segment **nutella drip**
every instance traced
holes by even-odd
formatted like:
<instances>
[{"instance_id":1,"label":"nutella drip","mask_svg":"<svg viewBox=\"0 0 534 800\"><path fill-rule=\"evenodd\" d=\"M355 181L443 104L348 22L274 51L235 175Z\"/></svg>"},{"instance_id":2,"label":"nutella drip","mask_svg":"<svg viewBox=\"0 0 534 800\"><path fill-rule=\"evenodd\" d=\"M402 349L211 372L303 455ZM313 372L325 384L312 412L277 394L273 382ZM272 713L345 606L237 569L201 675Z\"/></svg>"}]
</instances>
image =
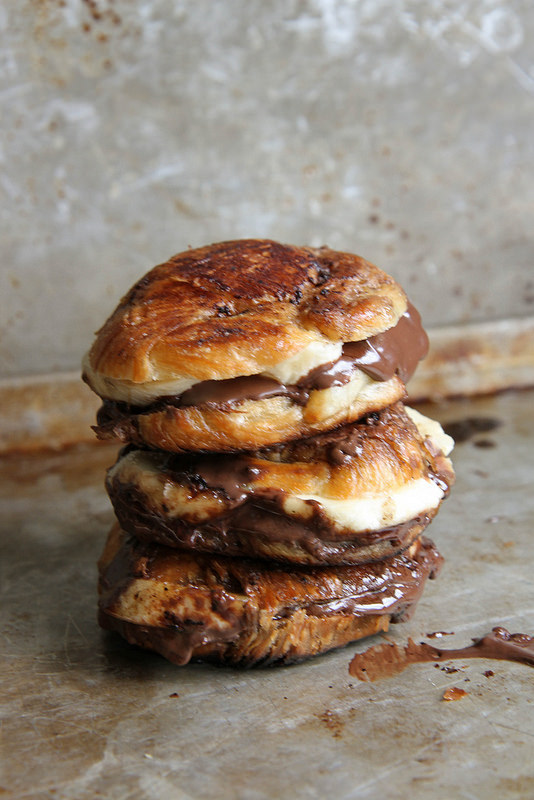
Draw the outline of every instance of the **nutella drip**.
<instances>
[{"instance_id":1,"label":"nutella drip","mask_svg":"<svg viewBox=\"0 0 534 800\"><path fill-rule=\"evenodd\" d=\"M511 634L502 627L494 627L490 633L479 639L474 639L472 645L458 649L440 649L424 642L417 644L410 639L404 648L394 644L380 644L354 656L349 667L349 673L363 681L374 681L381 678L390 677L403 671L408 665L416 663L445 661L453 659L483 658L515 661L534 666L534 638L522 633Z\"/></svg>"},{"instance_id":2,"label":"nutella drip","mask_svg":"<svg viewBox=\"0 0 534 800\"><path fill-rule=\"evenodd\" d=\"M343 347L342 357L329 365L323 365L310 372L303 382L312 382L315 388L328 388L348 382L356 368L361 370L375 380L385 381L397 374L405 384L414 372L418 363L428 352L428 338L421 325L420 315L410 302L408 308L397 324L393 328L362 341L346 343Z\"/></svg>"},{"instance_id":3,"label":"nutella drip","mask_svg":"<svg viewBox=\"0 0 534 800\"><path fill-rule=\"evenodd\" d=\"M126 403L105 400L97 419L100 425L113 421L125 413L150 413L169 405L178 407L211 404L219 406L242 402L247 399L260 400L276 396L288 396L293 402L303 405L307 403L311 392L343 385L349 382L357 370L361 370L377 381L386 381L397 374L404 383L410 378L419 362L428 352L428 338L422 327L420 316L416 309L409 303L405 313L393 328L363 341L345 343L340 358L313 369L296 384L284 384L275 379L261 375L241 376L223 380L211 380L201 381L179 395L162 397L148 406L134 407Z\"/></svg>"}]
</instances>

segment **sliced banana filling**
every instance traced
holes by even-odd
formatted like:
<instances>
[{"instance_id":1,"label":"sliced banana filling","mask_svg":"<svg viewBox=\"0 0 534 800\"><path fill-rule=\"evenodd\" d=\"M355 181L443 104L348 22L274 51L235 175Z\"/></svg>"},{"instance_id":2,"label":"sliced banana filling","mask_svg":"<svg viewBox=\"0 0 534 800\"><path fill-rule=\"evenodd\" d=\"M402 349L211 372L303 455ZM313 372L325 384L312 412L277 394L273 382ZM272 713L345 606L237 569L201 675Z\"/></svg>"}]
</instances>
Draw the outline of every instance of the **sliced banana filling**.
<instances>
[{"instance_id":1,"label":"sliced banana filling","mask_svg":"<svg viewBox=\"0 0 534 800\"><path fill-rule=\"evenodd\" d=\"M141 407L146 406L163 397L179 396L200 383L196 379L186 376L170 380L158 380L142 383L112 378L96 371L91 366L88 354L83 360L83 372L93 389L103 397ZM295 354L281 361L258 374L259 377L274 379L284 385L297 384L313 370L338 360L342 355L343 341L331 342L323 340L312 342Z\"/></svg>"}]
</instances>

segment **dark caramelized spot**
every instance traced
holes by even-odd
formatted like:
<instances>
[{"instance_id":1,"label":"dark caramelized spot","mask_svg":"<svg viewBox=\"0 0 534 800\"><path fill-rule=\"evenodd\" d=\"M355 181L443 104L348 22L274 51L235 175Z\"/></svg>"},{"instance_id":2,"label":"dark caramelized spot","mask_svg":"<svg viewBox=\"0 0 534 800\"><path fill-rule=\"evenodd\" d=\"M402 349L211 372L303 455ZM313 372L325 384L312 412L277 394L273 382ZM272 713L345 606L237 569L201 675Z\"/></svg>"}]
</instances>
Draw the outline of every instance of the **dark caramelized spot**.
<instances>
[{"instance_id":1,"label":"dark caramelized spot","mask_svg":"<svg viewBox=\"0 0 534 800\"><path fill-rule=\"evenodd\" d=\"M268 240L261 241L244 239L234 242L224 242L174 257L168 263L177 266L176 275L179 280L191 282L197 285L215 286L218 291L231 292L234 299L258 302L262 299L275 298L280 301L292 302L295 296L295 287L301 290L309 280L315 281L318 269L311 253Z\"/></svg>"},{"instance_id":2,"label":"dark caramelized spot","mask_svg":"<svg viewBox=\"0 0 534 800\"><path fill-rule=\"evenodd\" d=\"M314 330L334 341L359 340L394 327L406 306L405 294L395 281L373 265L356 255L328 250L285 245L269 240L244 239L216 244L180 253L154 268L135 284L99 332L89 355L90 367L101 376L138 383L154 379L154 375L186 374L198 380L236 376L237 361L227 356L228 344L232 345L238 362L244 365L244 375L276 363L280 351L291 350L297 337L305 330ZM243 324L225 326L223 322L241 315Z\"/></svg>"}]
</instances>

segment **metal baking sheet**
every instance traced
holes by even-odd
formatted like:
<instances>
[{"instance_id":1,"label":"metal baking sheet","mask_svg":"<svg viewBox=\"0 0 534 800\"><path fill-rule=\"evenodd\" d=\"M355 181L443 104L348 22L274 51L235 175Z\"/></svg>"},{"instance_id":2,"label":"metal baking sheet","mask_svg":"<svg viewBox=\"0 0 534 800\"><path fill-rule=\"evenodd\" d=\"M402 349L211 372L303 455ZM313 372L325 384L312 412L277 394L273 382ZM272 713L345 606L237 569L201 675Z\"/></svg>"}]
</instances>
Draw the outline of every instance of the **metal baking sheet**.
<instances>
[{"instance_id":1,"label":"metal baking sheet","mask_svg":"<svg viewBox=\"0 0 534 800\"><path fill-rule=\"evenodd\" d=\"M528 666L500 661L457 661L448 665L416 664L394 678L363 684L348 674L352 654L384 639L404 644L409 636L419 641L435 631L455 632L442 641L444 647L461 647L497 625L534 635L534 393L528 391L474 400L456 401L423 409L441 420L455 421L482 417L498 421L498 427L466 438L453 452L458 484L428 531L447 560L439 578L428 584L413 620L393 627L389 633L293 667L240 670L197 665L179 668L101 631L96 624L96 560L113 516L103 486L105 468L113 462L115 449L108 446L84 446L56 453L5 456L1 462L2 730L0 796L12 798L190 798L256 800L264 798L425 798L534 798L534 671ZM460 701L444 702L443 692L454 685L468 692Z\"/></svg>"}]
</instances>

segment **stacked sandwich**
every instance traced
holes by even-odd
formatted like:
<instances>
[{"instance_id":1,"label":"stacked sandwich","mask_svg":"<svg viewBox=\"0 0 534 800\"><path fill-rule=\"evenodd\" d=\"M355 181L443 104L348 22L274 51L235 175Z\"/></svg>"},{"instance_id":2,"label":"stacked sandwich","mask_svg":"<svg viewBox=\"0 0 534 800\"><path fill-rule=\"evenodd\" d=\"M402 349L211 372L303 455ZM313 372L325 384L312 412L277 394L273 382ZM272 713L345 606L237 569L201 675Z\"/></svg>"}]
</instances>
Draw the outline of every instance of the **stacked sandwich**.
<instances>
[{"instance_id":1,"label":"stacked sandwich","mask_svg":"<svg viewBox=\"0 0 534 800\"><path fill-rule=\"evenodd\" d=\"M242 665L297 661L387 629L389 624L407 617L416 604L427 578L436 575L442 557L422 533L447 495L454 478L448 454L453 444L439 424L404 406L405 384L429 346L418 315L395 280L358 256L329 250L287 246L268 240L238 240L187 251L154 268L131 289L99 332L84 362L84 379L103 400L95 429L99 439L118 438L125 445L107 475L106 486L117 517L99 562L99 624L120 633L130 642L157 651L179 665L195 658Z\"/></svg>"}]
</instances>

